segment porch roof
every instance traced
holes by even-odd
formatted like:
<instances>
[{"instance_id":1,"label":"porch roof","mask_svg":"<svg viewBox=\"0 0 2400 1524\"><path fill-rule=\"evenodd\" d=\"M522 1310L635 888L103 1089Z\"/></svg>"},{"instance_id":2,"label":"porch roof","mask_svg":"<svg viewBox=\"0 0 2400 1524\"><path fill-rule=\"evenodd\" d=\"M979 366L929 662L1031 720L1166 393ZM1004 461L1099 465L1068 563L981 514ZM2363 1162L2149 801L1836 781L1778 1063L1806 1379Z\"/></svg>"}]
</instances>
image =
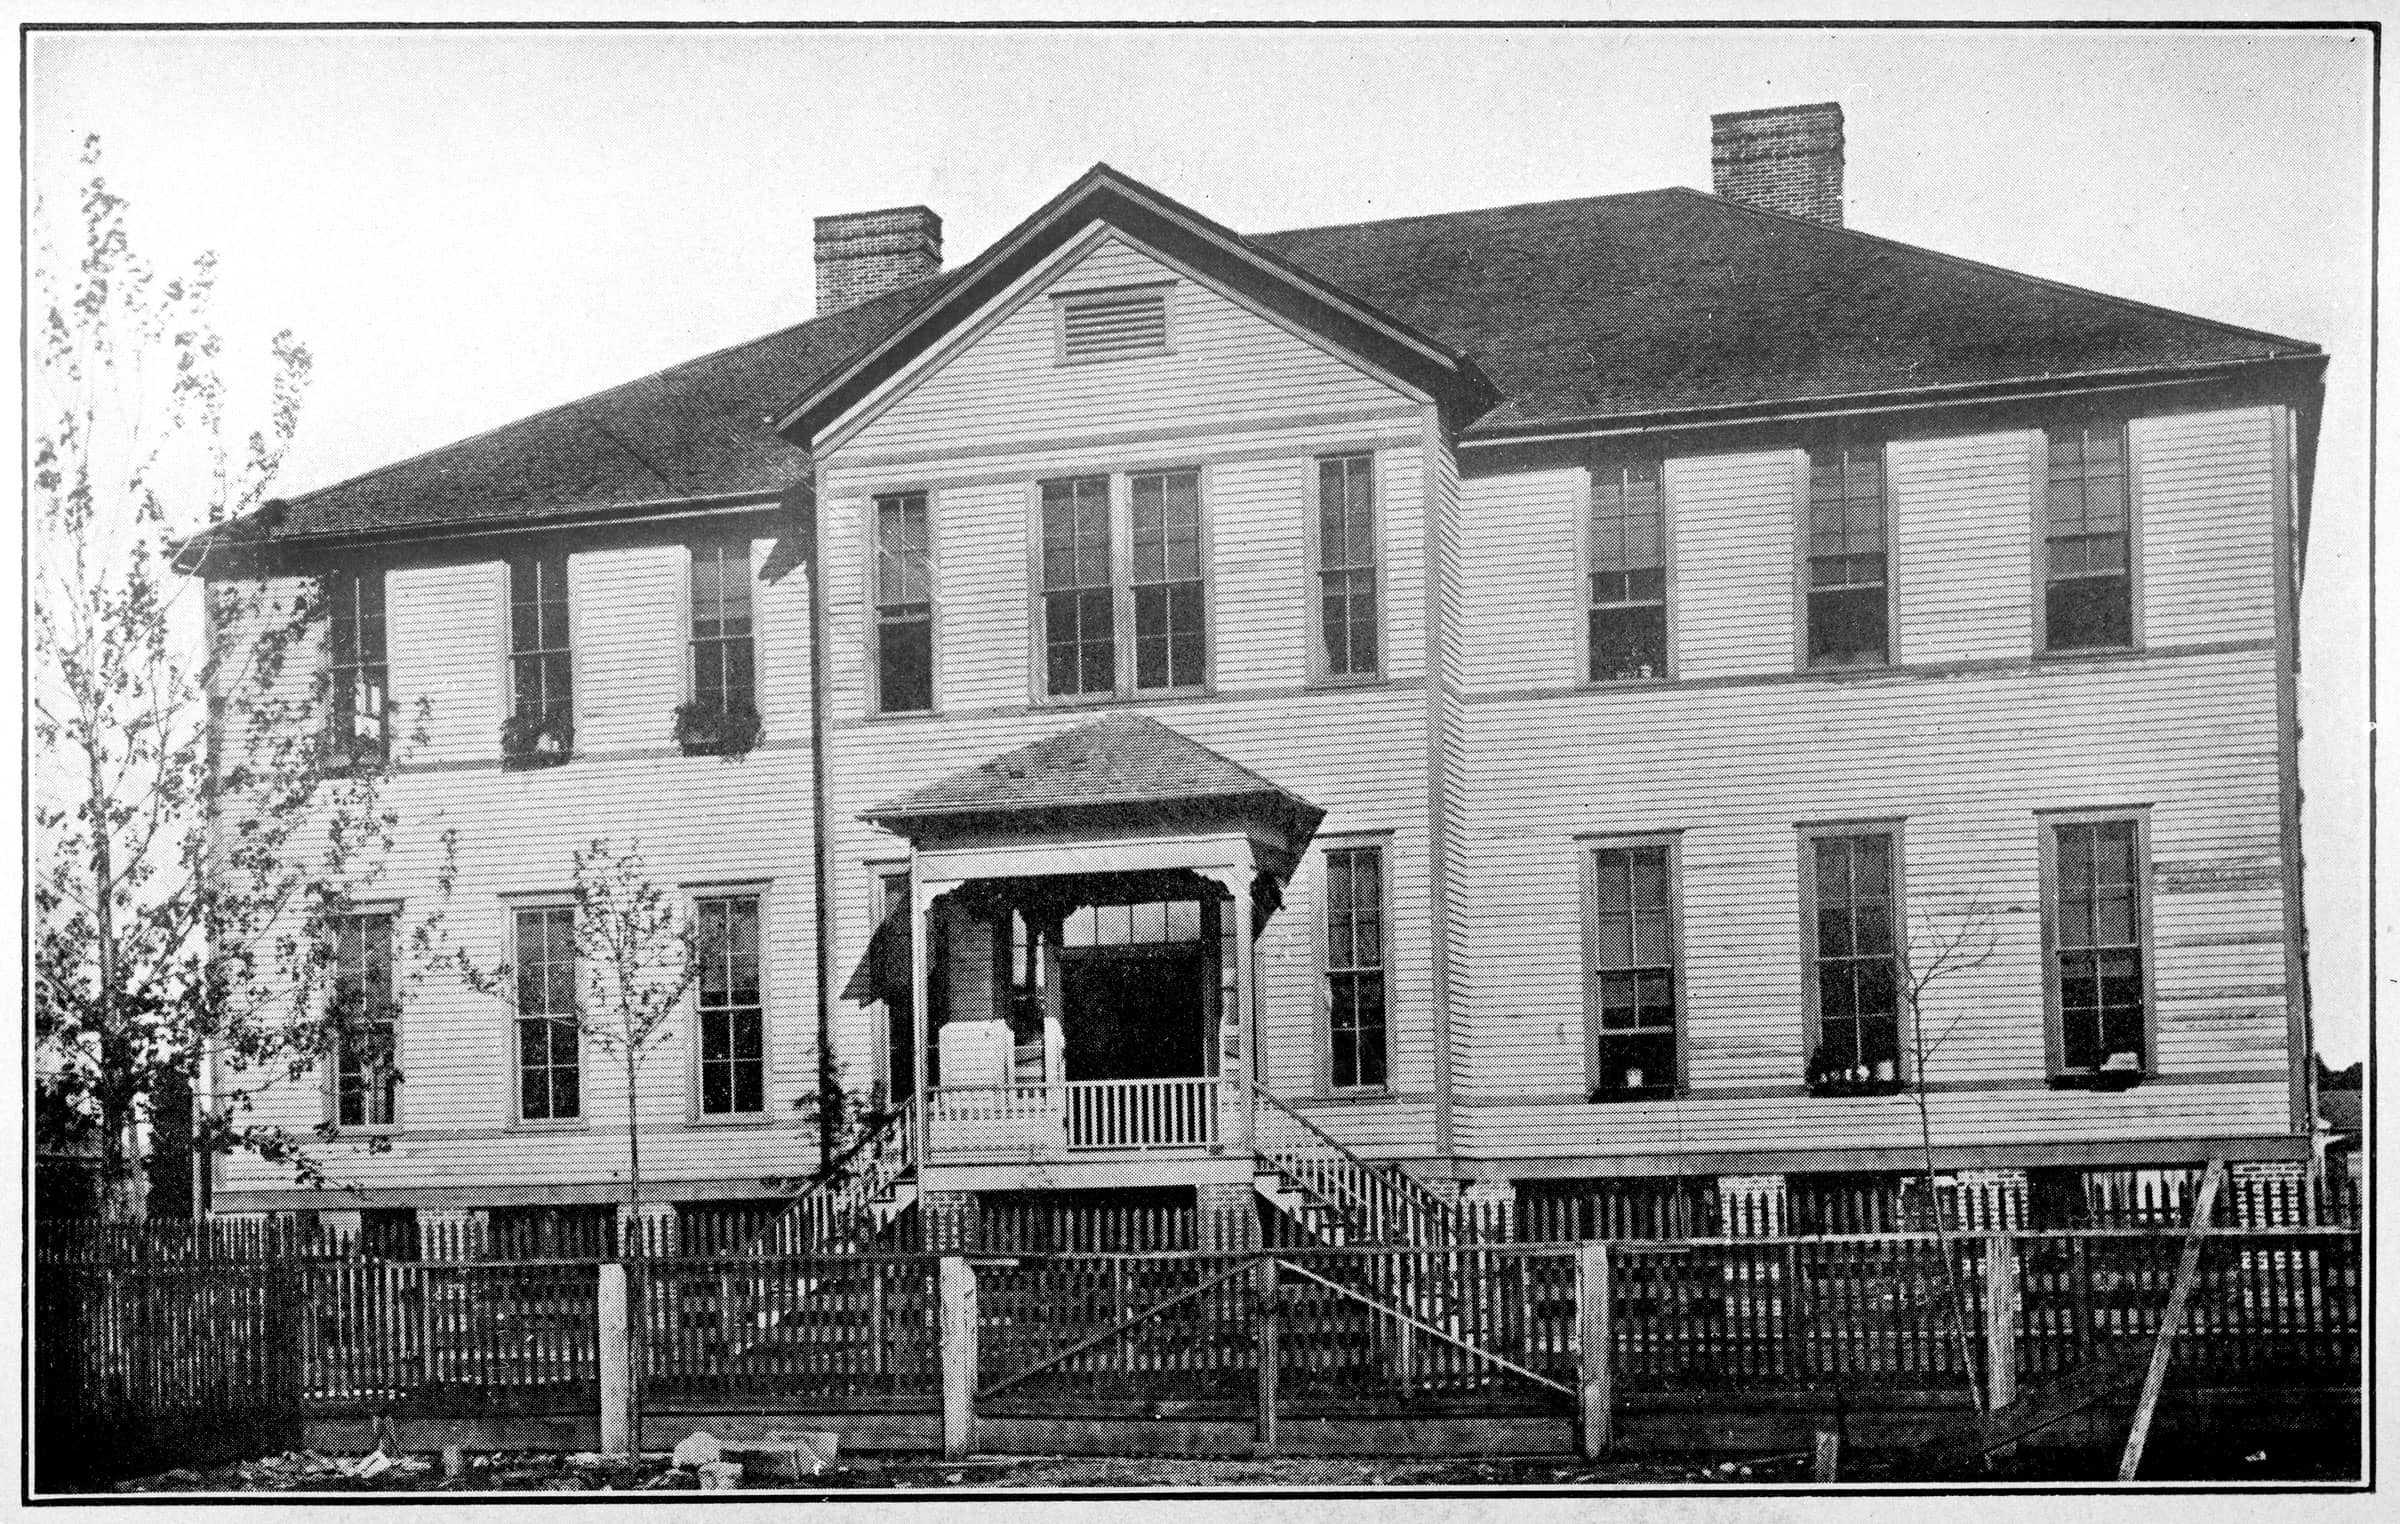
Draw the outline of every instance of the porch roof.
<instances>
[{"instance_id":1,"label":"porch roof","mask_svg":"<svg viewBox=\"0 0 2400 1524\"><path fill-rule=\"evenodd\" d=\"M1113 713L1010 750L865 812L862 818L913 838L942 822L1001 821L1065 813L1157 811L1172 816L1187 807L1246 801L1268 815L1292 837L1303 842L1322 820L1325 811L1293 792L1144 714Z\"/></svg>"}]
</instances>

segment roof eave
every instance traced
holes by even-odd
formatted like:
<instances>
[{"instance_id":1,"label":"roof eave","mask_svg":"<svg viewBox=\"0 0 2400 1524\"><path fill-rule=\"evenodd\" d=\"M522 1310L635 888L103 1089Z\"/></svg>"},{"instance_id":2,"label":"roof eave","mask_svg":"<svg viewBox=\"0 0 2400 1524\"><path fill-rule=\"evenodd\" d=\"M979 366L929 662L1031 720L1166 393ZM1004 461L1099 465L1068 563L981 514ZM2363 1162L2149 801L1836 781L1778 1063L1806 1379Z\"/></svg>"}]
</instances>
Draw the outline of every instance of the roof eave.
<instances>
[{"instance_id":1,"label":"roof eave","mask_svg":"<svg viewBox=\"0 0 2400 1524\"><path fill-rule=\"evenodd\" d=\"M1941 406L1957 406L2156 385L2196 385L2248 375L2276 367L2321 370L2330 358L2322 350L2308 349L2286 354L2168 366L2126 367L1878 391L1830 393L1709 406L1559 416L1515 424L1474 427L1459 440L1462 447L1493 447L1576 433L1640 433Z\"/></svg>"}]
</instances>

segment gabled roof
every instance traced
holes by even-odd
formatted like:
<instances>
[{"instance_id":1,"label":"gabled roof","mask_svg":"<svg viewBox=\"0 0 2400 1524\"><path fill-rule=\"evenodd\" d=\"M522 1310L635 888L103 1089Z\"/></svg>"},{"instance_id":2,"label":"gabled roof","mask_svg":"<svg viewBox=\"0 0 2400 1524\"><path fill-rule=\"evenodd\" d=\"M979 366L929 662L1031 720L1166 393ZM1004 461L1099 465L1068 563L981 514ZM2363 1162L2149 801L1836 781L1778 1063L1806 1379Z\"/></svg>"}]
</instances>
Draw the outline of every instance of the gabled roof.
<instances>
[{"instance_id":1,"label":"gabled roof","mask_svg":"<svg viewBox=\"0 0 2400 1524\"><path fill-rule=\"evenodd\" d=\"M897 324L879 344L824 375L778 415L777 429L794 444L808 445L824 427L1092 224L1105 221L1221 280L1331 342L1421 386L1463 422L1485 412L1499 397L1472 363L1446 342L1376 309L1372 304L1105 164L1098 164L962 269L948 288Z\"/></svg>"},{"instance_id":2,"label":"gabled roof","mask_svg":"<svg viewBox=\"0 0 2400 1524\"><path fill-rule=\"evenodd\" d=\"M943 818L1000 816L1104 808L1187 805L1210 801L1271 800L1304 817L1311 830L1324 812L1292 792L1146 715L1119 712L1077 725L950 775L864 813L862 819L904 830L909 823Z\"/></svg>"},{"instance_id":3,"label":"gabled roof","mask_svg":"<svg viewBox=\"0 0 2400 1524\"><path fill-rule=\"evenodd\" d=\"M1110 217L1357 351L1435 383L1451 378L1470 440L1620 422L1645 424L1878 401L1941 389L2070 388L2081 378L2161 375L2323 359L2317 347L1676 189L1240 237L1101 165L967 267L304 495L215 534L229 539L408 534L591 517L664 501L768 499L805 475L807 455L774 433L772 409L797 437L868 391L974 305L1097 215Z\"/></svg>"}]
</instances>

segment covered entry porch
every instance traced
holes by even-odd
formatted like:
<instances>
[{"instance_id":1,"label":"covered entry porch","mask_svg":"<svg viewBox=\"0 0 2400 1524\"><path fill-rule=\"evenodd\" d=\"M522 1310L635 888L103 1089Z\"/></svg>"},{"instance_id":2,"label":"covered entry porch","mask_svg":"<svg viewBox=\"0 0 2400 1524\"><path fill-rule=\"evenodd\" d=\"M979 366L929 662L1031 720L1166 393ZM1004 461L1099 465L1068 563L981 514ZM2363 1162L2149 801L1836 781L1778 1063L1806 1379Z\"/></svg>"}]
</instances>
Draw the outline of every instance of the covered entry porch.
<instances>
[{"instance_id":1,"label":"covered entry porch","mask_svg":"<svg viewBox=\"0 0 2400 1524\"><path fill-rule=\"evenodd\" d=\"M1145 716L1114 715L1015 750L867 814L911 843L906 899L885 920L887 981L906 971L906 999L886 1002L909 1026L891 1033L893 1088L914 1096L915 1155L928 1169L965 1168L985 1188L1039 1184L1190 1182L1195 1167L1249 1158L1258 1015L1252 950L1323 811Z\"/></svg>"}]
</instances>

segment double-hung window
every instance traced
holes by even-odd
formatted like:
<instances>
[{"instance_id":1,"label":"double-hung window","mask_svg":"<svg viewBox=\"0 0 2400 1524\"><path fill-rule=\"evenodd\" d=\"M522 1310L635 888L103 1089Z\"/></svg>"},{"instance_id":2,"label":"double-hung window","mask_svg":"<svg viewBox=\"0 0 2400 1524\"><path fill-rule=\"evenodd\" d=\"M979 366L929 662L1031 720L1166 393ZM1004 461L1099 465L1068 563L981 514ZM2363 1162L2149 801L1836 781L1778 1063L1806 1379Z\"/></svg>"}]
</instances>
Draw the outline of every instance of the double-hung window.
<instances>
[{"instance_id":1,"label":"double-hung window","mask_svg":"<svg viewBox=\"0 0 2400 1524\"><path fill-rule=\"evenodd\" d=\"M2125 647L2133 645L2132 542L2125 428L2119 423L2067 426L2048 433L2042 619L2045 650L2060 651Z\"/></svg>"},{"instance_id":2,"label":"double-hung window","mask_svg":"<svg viewBox=\"0 0 2400 1524\"><path fill-rule=\"evenodd\" d=\"M1590 856L1592 1069L1592 1095L1595 1100L1637 1099L1673 1093L1677 1083L1677 978L1673 896L1672 846L1664 841L1597 847Z\"/></svg>"},{"instance_id":3,"label":"double-hung window","mask_svg":"<svg viewBox=\"0 0 2400 1524\"><path fill-rule=\"evenodd\" d=\"M1379 674L1378 551L1373 456L1359 453L1316 460L1316 533L1319 675L1332 679L1370 678Z\"/></svg>"},{"instance_id":4,"label":"double-hung window","mask_svg":"<svg viewBox=\"0 0 2400 1524\"><path fill-rule=\"evenodd\" d=\"M1805 578L1805 651L1808 668L1881 666L1889 661L1889 568L1883 448L1878 444L1845 445L1810 451L1808 530Z\"/></svg>"},{"instance_id":5,"label":"double-hung window","mask_svg":"<svg viewBox=\"0 0 2400 1524\"><path fill-rule=\"evenodd\" d=\"M330 761L337 767L380 765L388 760L388 669L384 574L380 569L358 570L344 568L324 578L328 623L329 690L326 741Z\"/></svg>"},{"instance_id":6,"label":"double-hung window","mask_svg":"<svg viewBox=\"0 0 2400 1524\"><path fill-rule=\"evenodd\" d=\"M341 1127L389 1127L397 1123L397 1048L398 1014L393 975L393 918L389 914L373 913L341 916L332 924L332 977L328 1008L334 1042L334 1121Z\"/></svg>"},{"instance_id":7,"label":"double-hung window","mask_svg":"<svg viewBox=\"0 0 2400 1524\"><path fill-rule=\"evenodd\" d=\"M568 906L519 909L514 917L516 1063L519 1094L518 1118L530 1122L572 1121L580 1117L580 1028L576 982L574 910Z\"/></svg>"},{"instance_id":8,"label":"double-hung window","mask_svg":"<svg viewBox=\"0 0 2400 1524\"><path fill-rule=\"evenodd\" d=\"M504 731L504 754L519 765L544 765L567 761L573 742L572 675L566 553L552 550L510 560L510 716Z\"/></svg>"},{"instance_id":9,"label":"double-hung window","mask_svg":"<svg viewBox=\"0 0 2400 1524\"><path fill-rule=\"evenodd\" d=\"M929 503L925 492L878 495L873 503L874 708L884 714L927 712L934 707L933 568Z\"/></svg>"},{"instance_id":10,"label":"double-hung window","mask_svg":"<svg viewBox=\"0 0 2400 1524\"><path fill-rule=\"evenodd\" d=\"M1595 682L1667 676L1667 621L1663 499L1658 461L1613 463L1593 470L1588 538L1588 673Z\"/></svg>"},{"instance_id":11,"label":"double-hung window","mask_svg":"<svg viewBox=\"0 0 2400 1524\"><path fill-rule=\"evenodd\" d=\"M696 913L700 973L697 998L699 1109L703 1116L758 1115L765 1110L765 1032L760 960L760 899L754 895L710 897L697 902Z\"/></svg>"},{"instance_id":12,"label":"double-hung window","mask_svg":"<svg viewBox=\"0 0 2400 1524\"><path fill-rule=\"evenodd\" d=\"M1195 688L1203 685L1206 639L1198 474L1191 471L1135 474L1129 480L1132 557L1131 572L1135 689L1145 690Z\"/></svg>"},{"instance_id":13,"label":"double-hung window","mask_svg":"<svg viewBox=\"0 0 2400 1524\"><path fill-rule=\"evenodd\" d=\"M1207 682L1206 586L1197 471L1188 470L1054 480L1041 483L1038 519L1042 690L1053 699L1199 689Z\"/></svg>"},{"instance_id":14,"label":"double-hung window","mask_svg":"<svg viewBox=\"0 0 2400 1524\"><path fill-rule=\"evenodd\" d=\"M690 598L691 608L692 691L695 707L703 713L720 716L755 715L756 666L753 636L751 548L746 538L698 545L691 552Z\"/></svg>"},{"instance_id":15,"label":"double-hung window","mask_svg":"<svg viewBox=\"0 0 2400 1524\"><path fill-rule=\"evenodd\" d=\"M2060 1074L2099 1080L2140 1078L2148 1064L2144 847L2140 820L2130 817L2054 821L2049 824L2046 856L2049 882L2050 992L2057 1026L2055 1049Z\"/></svg>"},{"instance_id":16,"label":"double-hung window","mask_svg":"<svg viewBox=\"0 0 2400 1524\"><path fill-rule=\"evenodd\" d=\"M1387 961L1384 850L1379 844L1329 848L1324 856L1324 997L1327 1011L1327 1084L1333 1090L1379 1089L1388 1084L1386 974Z\"/></svg>"},{"instance_id":17,"label":"double-hung window","mask_svg":"<svg viewBox=\"0 0 2400 1524\"><path fill-rule=\"evenodd\" d=\"M1901 1078L1898 840L1893 830L1841 830L1806 833L1802 838L1808 900L1809 989L1815 1034L1807 1075L1812 1087L1835 1092L1894 1087Z\"/></svg>"}]
</instances>

